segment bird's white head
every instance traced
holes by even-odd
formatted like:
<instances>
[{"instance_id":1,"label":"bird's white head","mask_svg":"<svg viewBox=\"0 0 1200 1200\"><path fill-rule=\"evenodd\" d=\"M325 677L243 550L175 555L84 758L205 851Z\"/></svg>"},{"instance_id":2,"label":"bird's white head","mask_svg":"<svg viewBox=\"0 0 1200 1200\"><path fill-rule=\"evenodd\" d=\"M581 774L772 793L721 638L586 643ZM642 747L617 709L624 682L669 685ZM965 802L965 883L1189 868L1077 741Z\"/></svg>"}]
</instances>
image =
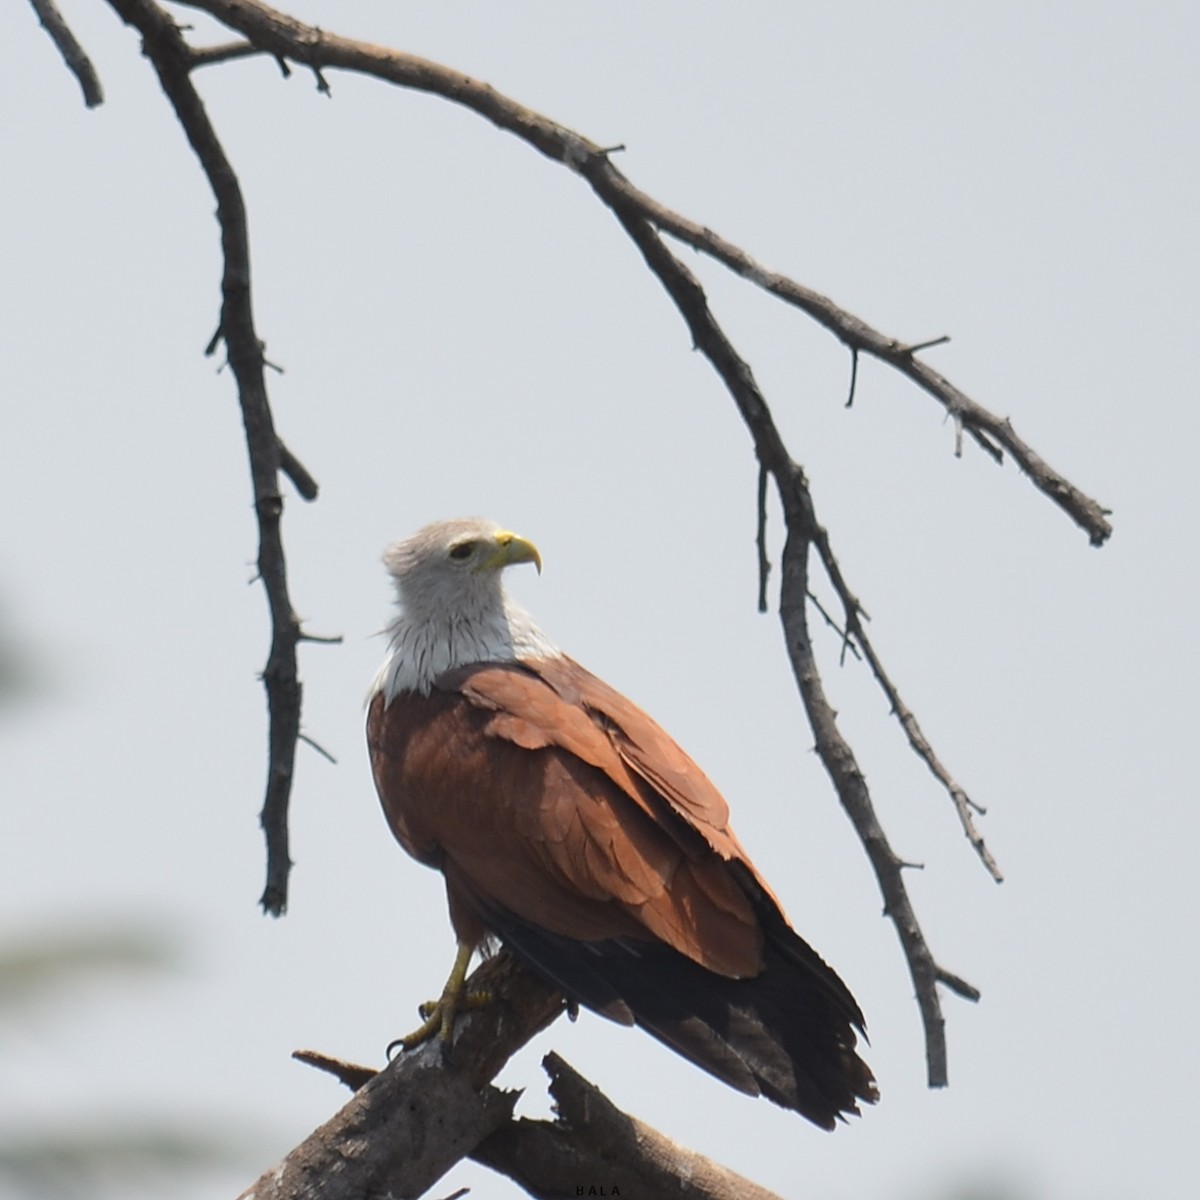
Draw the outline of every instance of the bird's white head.
<instances>
[{"instance_id":1,"label":"bird's white head","mask_svg":"<svg viewBox=\"0 0 1200 1200\"><path fill-rule=\"evenodd\" d=\"M387 549L382 559L396 583L398 600L409 619L420 620L471 610L478 611L496 607L504 593L499 573L506 566L532 561L541 570L541 559L535 545L491 521L471 518L432 523L403 541L396 542Z\"/></svg>"},{"instance_id":2,"label":"bird's white head","mask_svg":"<svg viewBox=\"0 0 1200 1200\"><path fill-rule=\"evenodd\" d=\"M547 657L559 653L530 617L509 598L500 579L503 567L531 562L541 571L541 557L534 544L486 519L460 519L434 523L388 548L382 558L396 585L400 615L390 627L391 644L388 658L375 681L372 694L383 689L388 700L400 691L417 690L427 694L439 674L475 662L503 662L529 657Z\"/></svg>"}]
</instances>

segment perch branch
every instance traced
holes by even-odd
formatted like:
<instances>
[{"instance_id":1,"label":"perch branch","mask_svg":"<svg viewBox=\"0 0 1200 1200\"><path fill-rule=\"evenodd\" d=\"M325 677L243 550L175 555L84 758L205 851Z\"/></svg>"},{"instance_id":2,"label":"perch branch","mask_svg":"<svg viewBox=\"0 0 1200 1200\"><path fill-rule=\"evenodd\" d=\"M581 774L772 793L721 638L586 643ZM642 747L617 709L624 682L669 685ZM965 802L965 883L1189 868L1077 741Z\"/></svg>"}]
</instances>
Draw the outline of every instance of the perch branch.
<instances>
[{"instance_id":1,"label":"perch branch","mask_svg":"<svg viewBox=\"0 0 1200 1200\"><path fill-rule=\"evenodd\" d=\"M194 56L173 19L151 0L108 0L123 20L140 32L144 49L215 194L223 255L222 300L217 339L224 341L237 386L249 457L259 538L258 573L267 595L273 637L262 679L267 695L269 717L267 786L261 821L267 844L267 881L260 903L266 912L277 916L286 910L290 866L287 817L300 724L302 692L297 669L297 645L302 629L290 603L281 530L283 504L278 475L286 463L299 492L315 492L315 481L283 447L276 432L265 383L263 347L255 329L251 300L251 272L246 209L238 180L189 76Z\"/></svg>"},{"instance_id":2,"label":"perch branch","mask_svg":"<svg viewBox=\"0 0 1200 1200\"><path fill-rule=\"evenodd\" d=\"M683 1200L780 1200L777 1196L621 1112L596 1088L553 1053L544 1060L558 1114L554 1122L511 1119L512 1100L489 1085L505 1060L563 1011L563 999L503 951L474 972L468 986L489 992L493 1002L460 1018L448 1062L434 1045L403 1055L380 1072L311 1051L298 1051L292 1057L329 1073L357 1094L349 1104L242 1195L260 1200L346 1200L363 1195L419 1195L464 1154L510 1177L536 1197L575 1195L577 1187L619 1187L622 1195L677 1195Z\"/></svg>"},{"instance_id":3,"label":"perch branch","mask_svg":"<svg viewBox=\"0 0 1200 1200\"><path fill-rule=\"evenodd\" d=\"M31 4L41 24L56 46L69 70L74 74L82 90L86 107L93 108L103 103L103 89L95 69L88 56L62 16L53 0L31 0Z\"/></svg>"},{"instance_id":4,"label":"perch branch","mask_svg":"<svg viewBox=\"0 0 1200 1200\"><path fill-rule=\"evenodd\" d=\"M564 1011L563 998L503 951L475 970L469 982L472 989L488 992L493 1002L458 1018L448 1053L437 1038L409 1053L401 1054L378 1073L303 1051L300 1059L329 1071L357 1090L351 1101L244 1192L241 1200L356 1200L366 1196L420 1197L452 1166L510 1119L516 1094L502 1092L489 1084L510 1056Z\"/></svg>"}]
</instances>

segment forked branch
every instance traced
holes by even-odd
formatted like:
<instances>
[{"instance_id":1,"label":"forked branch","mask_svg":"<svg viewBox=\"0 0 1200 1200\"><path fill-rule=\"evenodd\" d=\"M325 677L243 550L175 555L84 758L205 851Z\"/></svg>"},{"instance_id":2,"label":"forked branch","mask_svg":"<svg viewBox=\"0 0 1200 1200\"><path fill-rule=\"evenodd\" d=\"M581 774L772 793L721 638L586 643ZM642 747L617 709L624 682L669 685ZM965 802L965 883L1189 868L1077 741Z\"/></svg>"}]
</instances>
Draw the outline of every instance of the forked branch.
<instances>
[{"instance_id":1,"label":"forked branch","mask_svg":"<svg viewBox=\"0 0 1200 1200\"><path fill-rule=\"evenodd\" d=\"M440 1039L404 1054L376 1073L305 1053L296 1057L330 1071L357 1090L353 1099L243 1193L243 1200L356 1200L366 1196L421 1197L452 1166L510 1120L517 1094L500 1092L490 1083L510 1056L561 1013L565 1002L555 991L521 966L504 951L473 972L469 986L488 993L494 1001L463 1016L455 1024L454 1043L444 1056Z\"/></svg>"},{"instance_id":2,"label":"forked branch","mask_svg":"<svg viewBox=\"0 0 1200 1200\"><path fill-rule=\"evenodd\" d=\"M683 1200L776 1200L780 1198L620 1111L604 1094L553 1053L544 1060L557 1113L554 1122L512 1118L513 1095L499 1092L490 1082L505 1060L563 1011L563 999L503 951L472 974L469 987L489 993L492 1002L463 1015L456 1024L453 1045L445 1055L437 1042L403 1054L380 1072L306 1051L293 1056L332 1074L357 1094L346 1106L242 1195L259 1200L357 1200L364 1195L419 1196L461 1157L469 1157L513 1179L535 1198L574 1195L581 1182L614 1195L647 1196L670 1194Z\"/></svg>"},{"instance_id":3,"label":"forked branch","mask_svg":"<svg viewBox=\"0 0 1200 1200\"><path fill-rule=\"evenodd\" d=\"M709 1159L682 1146L617 1108L603 1093L552 1052L543 1060L555 1105L555 1121L520 1119L505 1124L473 1150L471 1157L518 1182L530 1195L547 1200L584 1193L579 1181L595 1181L589 1194L671 1197L675 1200L782 1200L777 1195Z\"/></svg>"}]
</instances>

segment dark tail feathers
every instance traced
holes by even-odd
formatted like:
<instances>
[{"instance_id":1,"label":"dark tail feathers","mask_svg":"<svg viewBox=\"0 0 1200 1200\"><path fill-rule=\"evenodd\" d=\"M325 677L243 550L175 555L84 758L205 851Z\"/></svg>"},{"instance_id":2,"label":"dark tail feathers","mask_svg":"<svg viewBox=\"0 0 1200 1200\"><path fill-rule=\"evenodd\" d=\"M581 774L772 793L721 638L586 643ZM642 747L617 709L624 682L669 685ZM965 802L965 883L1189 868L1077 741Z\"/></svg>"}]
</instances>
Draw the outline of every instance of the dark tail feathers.
<instances>
[{"instance_id":1,"label":"dark tail feathers","mask_svg":"<svg viewBox=\"0 0 1200 1200\"><path fill-rule=\"evenodd\" d=\"M855 1052L855 1027L864 1028L861 1011L837 975L772 911L762 913L766 941L763 970L754 978L732 979L713 973L661 943L620 939L585 944L555 935L504 912L489 911L486 922L518 956L575 1001L618 1022L636 1024L697 1065L744 1093L764 1096L830 1130L844 1114L858 1112L858 1101L872 1103L879 1097L871 1071Z\"/></svg>"}]
</instances>

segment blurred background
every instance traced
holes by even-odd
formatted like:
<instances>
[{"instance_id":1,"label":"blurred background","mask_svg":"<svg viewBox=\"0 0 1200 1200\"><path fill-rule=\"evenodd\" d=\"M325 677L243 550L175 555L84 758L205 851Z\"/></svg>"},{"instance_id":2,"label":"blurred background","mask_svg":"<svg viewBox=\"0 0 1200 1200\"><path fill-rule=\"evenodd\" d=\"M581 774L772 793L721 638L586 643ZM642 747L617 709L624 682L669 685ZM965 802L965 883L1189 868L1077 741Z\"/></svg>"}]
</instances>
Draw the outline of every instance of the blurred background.
<instances>
[{"instance_id":1,"label":"blurred background","mask_svg":"<svg viewBox=\"0 0 1200 1200\"><path fill-rule=\"evenodd\" d=\"M220 264L213 198L132 34L100 0L61 0L107 91L91 112L28 5L0 7L4 170L0 233L0 1197L234 1195L344 1102L338 1085L288 1058L299 1047L374 1064L444 977L454 950L439 877L409 861L387 834L366 768L361 702L381 656L391 599L379 556L385 544L440 516L487 514L538 542L545 573L513 573L511 587L566 650L654 713L727 793L739 834L803 933L845 977L866 1010L882 1103L831 1137L699 1074L650 1039L590 1015L556 1025L505 1069L527 1116L548 1112L539 1057L553 1047L627 1111L785 1196L1042 1200L1192 1197L1199 976L1196 945L1196 497L1200 18L1192 4L812 4L294 3L294 16L460 68L603 145L624 144L619 167L651 194L902 340L953 339L924 356L1114 513L1115 537L1100 551L1012 467L964 450L935 402L869 360L847 411L848 354L801 316L684 250L774 409L895 680L951 771L989 811L981 826L1008 879L993 885L963 839L948 800L907 748L864 668L822 641L826 681L898 854L925 865L907 879L934 956L983 990L977 1007L945 995L952 1086L929 1092L912 986L867 862L814 756L775 618L755 612L754 456L731 403L632 246L578 178L450 103L330 72L332 99L267 58L222 65L196 75L249 202L256 309L279 431L323 486L314 506L288 493L285 529L294 604L312 633L344 635L342 646L302 646L306 730L338 763L300 746L294 801L291 911L278 922L260 915L266 605L254 578L256 532L233 379L203 352L218 319ZM439 1186L497 1199L520 1194L507 1181L463 1163ZM224 39L198 12L179 8L196 41Z\"/></svg>"}]
</instances>

